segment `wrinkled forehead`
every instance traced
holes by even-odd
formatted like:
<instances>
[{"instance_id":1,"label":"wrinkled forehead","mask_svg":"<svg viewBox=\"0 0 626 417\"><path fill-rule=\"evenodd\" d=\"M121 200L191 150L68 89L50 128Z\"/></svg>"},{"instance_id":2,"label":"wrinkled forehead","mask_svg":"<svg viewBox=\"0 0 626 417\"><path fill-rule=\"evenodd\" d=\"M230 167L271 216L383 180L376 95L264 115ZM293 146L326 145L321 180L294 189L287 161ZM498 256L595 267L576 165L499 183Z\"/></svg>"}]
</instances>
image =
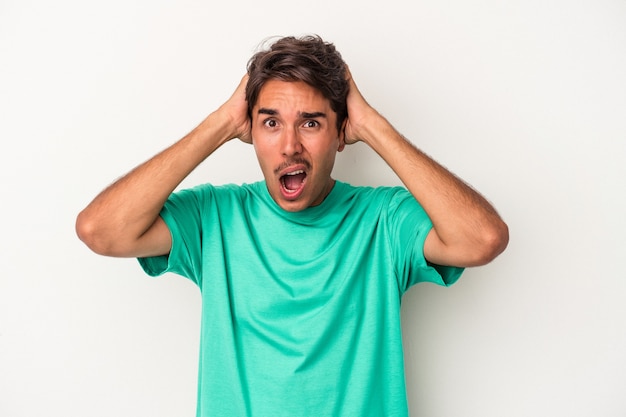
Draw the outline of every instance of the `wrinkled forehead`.
<instances>
[{"instance_id":1,"label":"wrinkled forehead","mask_svg":"<svg viewBox=\"0 0 626 417\"><path fill-rule=\"evenodd\" d=\"M325 97L319 90L301 81L295 81L269 80L261 88L256 102L252 109L252 116L259 114L263 114L295 118L314 118L321 117L335 120L336 114L331 107L330 100Z\"/></svg>"}]
</instances>

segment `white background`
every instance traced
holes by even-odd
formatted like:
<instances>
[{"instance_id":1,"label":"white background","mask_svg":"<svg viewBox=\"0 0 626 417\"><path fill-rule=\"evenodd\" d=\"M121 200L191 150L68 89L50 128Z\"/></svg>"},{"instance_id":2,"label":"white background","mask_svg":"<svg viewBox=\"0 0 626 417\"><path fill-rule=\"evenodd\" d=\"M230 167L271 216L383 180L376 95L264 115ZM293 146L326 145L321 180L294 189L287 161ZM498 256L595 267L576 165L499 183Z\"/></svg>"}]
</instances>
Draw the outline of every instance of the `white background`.
<instances>
[{"instance_id":1,"label":"white background","mask_svg":"<svg viewBox=\"0 0 626 417\"><path fill-rule=\"evenodd\" d=\"M181 137L231 95L258 43L272 35L317 33L338 46L366 98L415 144L470 183L492 201L511 228L509 249L489 266L468 270L463 279L449 290L425 283L410 290L402 304L410 414L427 417L578 416L626 416L626 220L626 4L625 0L383 1L252 2L164 1L0 0L0 172L1 176L0 303L0 415L4 417L39 416L189 416L195 413L200 297L193 283L173 275L159 279L146 278L134 259L114 259L95 256L74 237L74 217L104 186ZM251 146L233 142L220 149L188 178L184 185L253 181L262 178ZM335 177L356 184L400 184L391 171L366 146L354 145L339 155Z\"/></svg>"}]
</instances>

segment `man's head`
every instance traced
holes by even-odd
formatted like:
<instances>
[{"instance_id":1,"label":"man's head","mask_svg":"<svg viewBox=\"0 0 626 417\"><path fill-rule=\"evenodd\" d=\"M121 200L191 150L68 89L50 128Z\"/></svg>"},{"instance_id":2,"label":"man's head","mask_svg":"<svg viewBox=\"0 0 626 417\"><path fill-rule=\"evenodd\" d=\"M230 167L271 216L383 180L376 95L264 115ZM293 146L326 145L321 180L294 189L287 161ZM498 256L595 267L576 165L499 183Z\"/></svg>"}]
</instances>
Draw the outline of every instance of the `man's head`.
<instances>
[{"instance_id":1,"label":"man's head","mask_svg":"<svg viewBox=\"0 0 626 417\"><path fill-rule=\"evenodd\" d=\"M332 44L326 43L318 37L309 36L302 38L285 37L272 44L269 49L259 52L249 61L248 70L249 78L246 91L251 128L252 141L270 194L276 203L286 211L299 211L320 204L332 189L334 182L331 176L336 154L345 147L343 129L347 116L346 102L349 85L346 79L346 65Z\"/></svg>"},{"instance_id":2,"label":"man's head","mask_svg":"<svg viewBox=\"0 0 626 417\"><path fill-rule=\"evenodd\" d=\"M284 81L302 81L319 91L330 103L332 109L337 115L337 129L340 130L343 122L347 116L346 100L349 88L346 78L346 65L341 56L332 43L326 42L318 36L311 35L299 38L293 37L284 37L271 44L269 48L258 52L250 59L247 66L249 78L246 90L249 116L258 98L260 91L267 81L272 79Z\"/></svg>"}]
</instances>

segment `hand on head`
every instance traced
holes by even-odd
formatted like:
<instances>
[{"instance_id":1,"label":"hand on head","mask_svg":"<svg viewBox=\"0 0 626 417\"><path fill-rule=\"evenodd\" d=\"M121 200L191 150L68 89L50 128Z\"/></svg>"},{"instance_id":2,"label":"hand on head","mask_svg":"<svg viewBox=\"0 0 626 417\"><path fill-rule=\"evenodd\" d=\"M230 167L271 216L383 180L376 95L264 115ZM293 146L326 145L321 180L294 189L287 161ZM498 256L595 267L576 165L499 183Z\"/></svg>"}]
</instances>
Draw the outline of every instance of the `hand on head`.
<instances>
[{"instance_id":1,"label":"hand on head","mask_svg":"<svg viewBox=\"0 0 626 417\"><path fill-rule=\"evenodd\" d=\"M246 73L242 78L238 86L232 96L217 110L230 121L229 125L231 129L230 139L237 138L246 143L252 143L250 120L248 116L248 108L245 93L249 76Z\"/></svg>"},{"instance_id":2,"label":"hand on head","mask_svg":"<svg viewBox=\"0 0 626 417\"><path fill-rule=\"evenodd\" d=\"M344 130L346 144L352 144L365 139L365 130L368 118L379 115L367 102L359 90L352 76L350 69L346 65L346 78L349 82L349 90L347 100L348 115Z\"/></svg>"}]
</instances>

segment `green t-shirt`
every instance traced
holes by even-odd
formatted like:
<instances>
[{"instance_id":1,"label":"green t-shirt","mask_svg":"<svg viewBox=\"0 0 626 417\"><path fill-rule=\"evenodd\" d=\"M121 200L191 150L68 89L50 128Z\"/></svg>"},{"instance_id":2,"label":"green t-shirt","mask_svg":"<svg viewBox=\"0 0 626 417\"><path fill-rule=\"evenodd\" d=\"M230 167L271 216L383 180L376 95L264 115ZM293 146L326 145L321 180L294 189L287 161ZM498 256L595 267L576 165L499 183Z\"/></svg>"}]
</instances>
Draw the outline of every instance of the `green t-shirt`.
<instances>
[{"instance_id":1,"label":"green t-shirt","mask_svg":"<svg viewBox=\"0 0 626 417\"><path fill-rule=\"evenodd\" d=\"M463 270L459 268L434 266L426 262L423 255L424 240L432 225L425 212L409 192L400 187L356 187L337 181L331 192L320 205L298 212L285 212L271 199L264 182L242 185L211 186L205 185L173 194L160 212L172 234L173 242L170 256L139 259L142 266L152 276L173 272L189 278L199 286L202 296L202 316L197 415L234 417L327 416L407 416L400 314L401 295L413 284L424 281L445 285L455 282Z\"/></svg>"}]
</instances>

